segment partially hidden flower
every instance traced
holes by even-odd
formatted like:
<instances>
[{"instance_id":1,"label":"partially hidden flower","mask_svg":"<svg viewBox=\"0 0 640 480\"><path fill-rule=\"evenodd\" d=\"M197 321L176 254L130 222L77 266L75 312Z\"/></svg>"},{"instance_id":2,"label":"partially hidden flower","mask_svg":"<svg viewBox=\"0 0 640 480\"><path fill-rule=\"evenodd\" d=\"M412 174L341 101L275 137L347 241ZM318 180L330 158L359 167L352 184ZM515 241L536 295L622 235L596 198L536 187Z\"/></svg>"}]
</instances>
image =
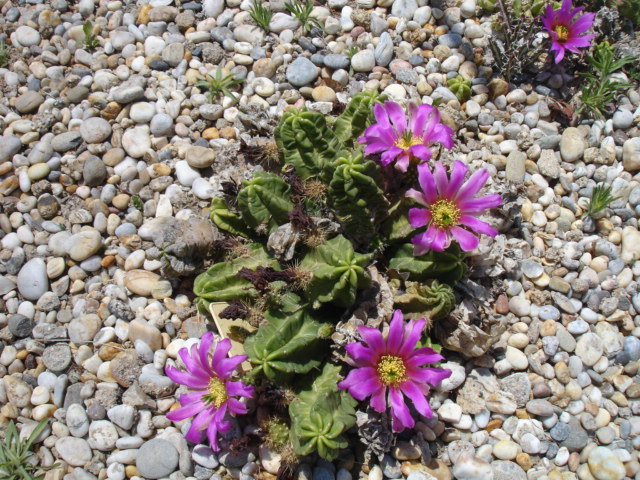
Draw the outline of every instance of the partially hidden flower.
<instances>
[{"instance_id":1,"label":"partially hidden flower","mask_svg":"<svg viewBox=\"0 0 640 480\"><path fill-rule=\"evenodd\" d=\"M392 421L392 429L397 432L413 427L415 422L405 401L406 396L420 414L426 417L432 417L433 413L426 397L431 386L436 386L451 375L451 370L424 366L441 361L445 358L429 347L415 348L426 325L425 319L411 320L405 324L401 310L396 310L391 321L388 335L386 340L378 329L364 326L358 326L358 332L364 341L350 343L345 348L350 357L347 361L356 368L350 371L345 379L338 384L340 389L345 389L360 402L371 396L370 404L377 412L385 412L390 405Z\"/></svg>"},{"instance_id":2,"label":"partially hidden flower","mask_svg":"<svg viewBox=\"0 0 640 480\"><path fill-rule=\"evenodd\" d=\"M376 103L373 110L377 122L366 129L364 133L357 141L361 144L365 144L365 154L374 154L381 153L381 165L386 166L395 160L395 168L401 171L406 172L412 159L419 159L418 163L429 161L432 155L430 146L435 143L443 144L448 150L454 145L453 137L454 133L452 129L440 123L440 115L437 108L429 105L409 104L409 117L407 118L402 108L396 102L388 101L383 104Z\"/></svg>"},{"instance_id":3,"label":"partially hidden flower","mask_svg":"<svg viewBox=\"0 0 640 480\"><path fill-rule=\"evenodd\" d=\"M574 8L571 0L563 0L560 9L554 10L550 2L547 6L545 13L542 17L542 21L544 26L549 32L552 41L551 50L555 52L555 64L559 63L564 57L567 49L575 53L579 53L579 48L589 47L592 39L596 36L593 34L584 34L593 25L595 14L591 13L586 13L579 15L584 7Z\"/></svg>"},{"instance_id":4,"label":"partially hidden flower","mask_svg":"<svg viewBox=\"0 0 640 480\"><path fill-rule=\"evenodd\" d=\"M428 165L418 165L418 179L422 192L414 189L408 190L406 195L426 208L411 208L408 213L411 226L415 228L427 227L425 231L413 237L412 242L415 246L414 255L421 255L430 250L442 251L450 245L452 239L456 240L463 251L473 250L479 245L479 239L475 234L485 234L495 238L498 232L487 223L476 218L486 210L501 205L502 201L500 194L489 194L479 197L474 197L485 184L490 174L486 169L476 170L465 183L468 168L462 161L455 161L449 179L442 163L437 161L432 174Z\"/></svg>"},{"instance_id":5,"label":"partially hidden flower","mask_svg":"<svg viewBox=\"0 0 640 480\"><path fill-rule=\"evenodd\" d=\"M205 429L212 449L218 451L217 433L228 433L232 426L231 422L224 418L228 415L247 414L248 408L237 397L252 397L254 388L239 381L231 381L230 379L237 367L246 359L248 355L238 355L227 358L231 345L230 339L225 339L214 345L213 332L208 332L203 335L199 344L192 345L191 349L183 348L178 352L187 370L182 371L173 366L167 366L166 371L167 376L177 383L187 386L191 391L180 396L181 407L168 413L167 418L173 421L179 421L195 416L185 438L194 443L200 442L202 434ZM214 350L210 357L212 346Z\"/></svg>"}]
</instances>

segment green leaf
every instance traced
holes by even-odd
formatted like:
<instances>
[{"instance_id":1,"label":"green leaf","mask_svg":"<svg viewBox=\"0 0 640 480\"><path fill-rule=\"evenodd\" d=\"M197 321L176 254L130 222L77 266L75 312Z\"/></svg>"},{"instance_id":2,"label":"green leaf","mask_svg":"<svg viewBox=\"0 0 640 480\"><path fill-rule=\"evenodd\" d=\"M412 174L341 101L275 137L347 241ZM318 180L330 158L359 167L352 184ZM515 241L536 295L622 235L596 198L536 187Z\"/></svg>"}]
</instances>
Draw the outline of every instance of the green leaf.
<instances>
[{"instance_id":1,"label":"green leaf","mask_svg":"<svg viewBox=\"0 0 640 480\"><path fill-rule=\"evenodd\" d=\"M278 268L277 262L268 256L262 245L256 243L249 245L249 254L229 261L217 263L213 265L195 279L193 290L197 296L209 301L226 301L250 298L256 296L258 292L248 280L236 276L242 268L254 269L260 266Z\"/></svg>"},{"instance_id":2,"label":"green leaf","mask_svg":"<svg viewBox=\"0 0 640 480\"><path fill-rule=\"evenodd\" d=\"M431 279L436 279L449 284L454 284L461 279L467 268L463 260L463 253L457 244L453 243L450 247L443 252L430 251L424 255L414 256L413 252L414 248L412 244L404 244L399 248L389 262L389 267L399 271L409 273L409 279L415 281L423 281Z\"/></svg>"},{"instance_id":3,"label":"green leaf","mask_svg":"<svg viewBox=\"0 0 640 480\"><path fill-rule=\"evenodd\" d=\"M307 296L315 305L329 302L337 306L348 307L354 303L357 290L368 287L370 283L370 278L365 268L372 258L371 254L361 254L354 252L352 244L343 236L339 235L307 253L301 263L301 267L312 272L313 276L307 291Z\"/></svg>"},{"instance_id":4,"label":"green leaf","mask_svg":"<svg viewBox=\"0 0 640 480\"><path fill-rule=\"evenodd\" d=\"M238 194L238 204L243 220L251 227L255 229L266 228L269 233L273 232L278 226L288 222L288 214L294 207L290 197L290 187L281 177L269 172L257 171L252 179L244 182L244 187Z\"/></svg>"}]
</instances>

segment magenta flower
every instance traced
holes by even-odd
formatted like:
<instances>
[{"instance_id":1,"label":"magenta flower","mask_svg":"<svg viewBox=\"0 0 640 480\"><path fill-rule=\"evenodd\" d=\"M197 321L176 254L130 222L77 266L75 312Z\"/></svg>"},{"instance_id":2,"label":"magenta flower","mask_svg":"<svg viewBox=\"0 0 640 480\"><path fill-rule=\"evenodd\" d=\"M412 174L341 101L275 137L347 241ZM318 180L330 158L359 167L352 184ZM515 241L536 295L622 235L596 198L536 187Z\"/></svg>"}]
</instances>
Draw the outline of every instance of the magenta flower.
<instances>
[{"instance_id":1,"label":"magenta flower","mask_svg":"<svg viewBox=\"0 0 640 480\"><path fill-rule=\"evenodd\" d=\"M551 50L555 52L555 64L559 63L565 57L565 50L569 50L575 53L579 53L579 48L589 47L591 40L596 36L593 34L584 34L593 25L595 14L588 13L578 16L584 7L572 8L572 0L563 0L560 10L554 10L550 2L548 5L542 20L544 26L549 32L552 42Z\"/></svg>"},{"instance_id":2,"label":"magenta flower","mask_svg":"<svg viewBox=\"0 0 640 480\"><path fill-rule=\"evenodd\" d=\"M442 251L449 246L452 238L456 240L463 251L473 250L479 245L479 239L473 232L494 237L499 233L488 224L475 218L486 210L503 204L499 194L490 194L474 198L487 181L489 174L486 169L477 170L465 183L464 180L469 168L463 163L455 160L450 178L448 178L444 167L441 162L436 162L433 174L427 165L418 165L418 180L423 193L411 188L406 195L427 208L411 208L408 213L411 226L417 228L426 226L427 230L413 237L412 242L415 246L414 255L421 255L430 250Z\"/></svg>"},{"instance_id":3,"label":"magenta flower","mask_svg":"<svg viewBox=\"0 0 640 480\"><path fill-rule=\"evenodd\" d=\"M193 344L190 351L184 347L178 352L188 371L184 372L172 366L166 367L166 375L175 382L189 387L192 391L180 396L181 407L168 413L166 417L173 421L180 421L195 415L185 439L195 443L200 442L202 433L205 429L213 451L218 451L217 432L226 433L231 429L232 423L224 418L228 414L247 414L247 406L235 397L252 397L254 388L239 381L230 381L230 377L239 365L246 359L248 355L238 355L227 358L232 343L227 338L217 343L210 359L209 353L214 343L213 333L207 332L202 337L199 345Z\"/></svg>"},{"instance_id":4,"label":"magenta flower","mask_svg":"<svg viewBox=\"0 0 640 480\"><path fill-rule=\"evenodd\" d=\"M378 123L371 125L357 141L361 144L366 144L364 154L371 154L382 153L381 164L385 166L396 160L395 168L403 172L407 171L411 159L418 159L422 161L429 161L432 155L429 146L434 143L440 143L448 149L452 148L454 131L441 123L438 109L429 105L420 105L410 104L408 124L403 109L396 103L388 101L383 105L378 103L374 104L374 114Z\"/></svg>"},{"instance_id":5,"label":"magenta flower","mask_svg":"<svg viewBox=\"0 0 640 480\"><path fill-rule=\"evenodd\" d=\"M432 417L433 413L426 397L429 391L429 385L434 387L452 374L449 369L422 367L445 359L429 347L415 348L426 325L425 319L411 320L405 325L401 310L395 310L386 341L379 330L364 326L358 326L358 332L364 342L354 342L346 345L346 351L352 358L348 359L348 363L355 367L337 387L345 389L355 398L360 401L371 396L370 404L377 412L384 412L390 403L392 420L392 429L397 432L414 426L414 421L405 402L404 396L409 398L418 412L425 417Z\"/></svg>"}]
</instances>

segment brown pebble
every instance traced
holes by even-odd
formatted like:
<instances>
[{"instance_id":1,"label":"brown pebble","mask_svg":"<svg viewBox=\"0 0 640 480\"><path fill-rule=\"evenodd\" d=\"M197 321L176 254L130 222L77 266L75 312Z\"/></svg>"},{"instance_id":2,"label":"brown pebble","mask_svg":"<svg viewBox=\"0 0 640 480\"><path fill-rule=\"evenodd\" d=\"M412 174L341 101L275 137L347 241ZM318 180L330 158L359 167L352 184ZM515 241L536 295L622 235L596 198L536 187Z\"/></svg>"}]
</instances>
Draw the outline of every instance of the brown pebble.
<instances>
[{"instance_id":1,"label":"brown pebble","mask_svg":"<svg viewBox=\"0 0 640 480\"><path fill-rule=\"evenodd\" d=\"M236 131L234 127L225 127L220 130L220 135L222 138L229 139L235 139L236 137Z\"/></svg>"},{"instance_id":2,"label":"brown pebble","mask_svg":"<svg viewBox=\"0 0 640 480\"><path fill-rule=\"evenodd\" d=\"M530 455L526 453L522 452L516 456L516 462L522 469L526 471L529 470L532 466L532 461Z\"/></svg>"},{"instance_id":3,"label":"brown pebble","mask_svg":"<svg viewBox=\"0 0 640 480\"><path fill-rule=\"evenodd\" d=\"M128 465L126 466L125 467L125 473L127 477L127 478L131 478L135 476L139 476L139 473L137 467L133 465Z\"/></svg>"},{"instance_id":4,"label":"brown pebble","mask_svg":"<svg viewBox=\"0 0 640 480\"><path fill-rule=\"evenodd\" d=\"M106 268L114 264L115 260L115 256L111 255L107 255L101 259L101 266L104 268Z\"/></svg>"},{"instance_id":5,"label":"brown pebble","mask_svg":"<svg viewBox=\"0 0 640 480\"><path fill-rule=\"evenodd\" d=\"M496 313L501 314L503 315L508 313L509 311L509 302L507 296L503 294L501 294L497 299L495 305L495 307Z\"/></svg>"},{"instance_id":6,"label":"brown pebble","mask_svg":"<svg viewBox=\"0 0 640 480\"><path fill-rule=\"evenodd\" d=\"M212 128L208 128L202 132L202 137L207 140L209 140L216 139L220 137L220 133L218 129L214 127L210 127Z\"/></svg>"},{"instance_id":7,"label":"brown pebble","mask_svg":"<svg viewBox=\"0 0 640 480\"><path fill-rule=\"evenodd\" d=\"M489 432L493 431L493 430L501 427L503 423L502 419L497 418L495 419L490 420L485 429L485 430Z\"/></svg>"}]
</instances>

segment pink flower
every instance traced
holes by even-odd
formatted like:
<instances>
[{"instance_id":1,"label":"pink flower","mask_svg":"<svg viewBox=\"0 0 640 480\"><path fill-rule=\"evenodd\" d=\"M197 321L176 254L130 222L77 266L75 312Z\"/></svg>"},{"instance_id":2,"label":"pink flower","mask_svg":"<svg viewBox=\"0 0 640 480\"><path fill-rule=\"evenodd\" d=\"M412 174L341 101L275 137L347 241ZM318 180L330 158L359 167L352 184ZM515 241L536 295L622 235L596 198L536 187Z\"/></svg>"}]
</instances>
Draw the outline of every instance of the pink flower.
<instances>
[{"instance_id":1,"label":"pink flower","mask_svg":"<svg viewBox=\"0 0 640 480\"><path fill-rule=\"evenodd\" d=\"M411 226L417 228L427 226L426 231L413 237L412 242L415 246L415 255L421 255L430 250L442 251L449 246L452 238L456 240L463 251L473 250L479 245L479 238L472 232L489 235L495 237L498 232L486 223L475 218L486 210L503 204L499 194L490 194L474 198L487 181L489 174L486 169L477 170L465 183L464 180L469 168L463 163L455 160L450 178L448 178L444 167L441 162L436 162L433 174L427 165L418 165L418 180L423 193L411 188L406 195L427 208L411 208L408 213Z\"/></svg>"},{"instance_id":2,"label":"pink flower","mask_svg":"<svg viewBox=\"0 0 640 480\"><path fill-rule=\"evenodd\" d=\"M252 397L254 388L239 381L230 381L230 377L239 365L246 359L248 355L238 355L227 358L232 343L227 338L217 343L210 359L209 353L214 343L213 333L207 332L202 337L199 345L193 344L190 351L184 347L178 352L188 371L184 372L172 366L166 367L166 375L175 382L189 387L191 392L180 396L181 407L168 413L166 417L173 421L180 421L195 415L185 439L195 443L200 442L202 433L205 429L213 450L218 451L217 432L226 433L231 429L232 423L225 419L226 414L247 414L247 406L234 397Z\"/></svg>"},{"instance_id":3,"label":"pink flower","mask_svg":"<svg viewBox=\"0 0 640 480\"><path fill-rule=\"evenodd\" d=\"M591 41L596 35L583 33L593 26L595 14L588 13L578 16L584 7L572 9L572 0L563 0L560 10L554 10L550 2L548 5L542 20L544 26L549 32L552 42L551 50L555 52L555 63L557 64L564 58L565 50L569 50L575 53L579 53L579 48L589 47Z\"/></svg>"},{"instance_id":4,"label":"pink flower","mask_svg":"<svg viewBox=\"0 0 640 480\"><path fill-rule=\"evenodd\" d=\"M357 141L361 144L366 144L364 154L371 154L382 153L381 164L385 166L396 160L395 168L406 173L411 159L415 158L425 162L430 160L432 154L429 146L434 143L440 143L448 149L452 148L454 131L441 123L438 109L429 105L420 105L410 104L408 123L403 110L397 103L387 101L383 105L378 103L374 104L374 114L378 123L371 125Z\"/></svg>"},{"instance_id":5,"label":"pink flower","mask_svg":"<svg viewBox=\"0 0 640 480\"><path fill-rule=\"evenodd\" d=\"M377 412L384 412L390 403L393 430L397 432L414 426L414 421L405 402L404 395L411 401L418 412L425 417L432 417L433 414L426 396L429 391L429 385L436 386L451 375L451 370L422 366L440 361L445 358L429 347L415 348L426 325L425 319L411 320L405 325L401 310L395 310L386 341L379 330L364 326L358 326L358 332L364 341L351 343L345 347L351 358L347 361L354 367L343 381L338 384L340 389L346 389L355 398L360 401L371 396L370 404Z\"/></svg>"}]
</instances>

